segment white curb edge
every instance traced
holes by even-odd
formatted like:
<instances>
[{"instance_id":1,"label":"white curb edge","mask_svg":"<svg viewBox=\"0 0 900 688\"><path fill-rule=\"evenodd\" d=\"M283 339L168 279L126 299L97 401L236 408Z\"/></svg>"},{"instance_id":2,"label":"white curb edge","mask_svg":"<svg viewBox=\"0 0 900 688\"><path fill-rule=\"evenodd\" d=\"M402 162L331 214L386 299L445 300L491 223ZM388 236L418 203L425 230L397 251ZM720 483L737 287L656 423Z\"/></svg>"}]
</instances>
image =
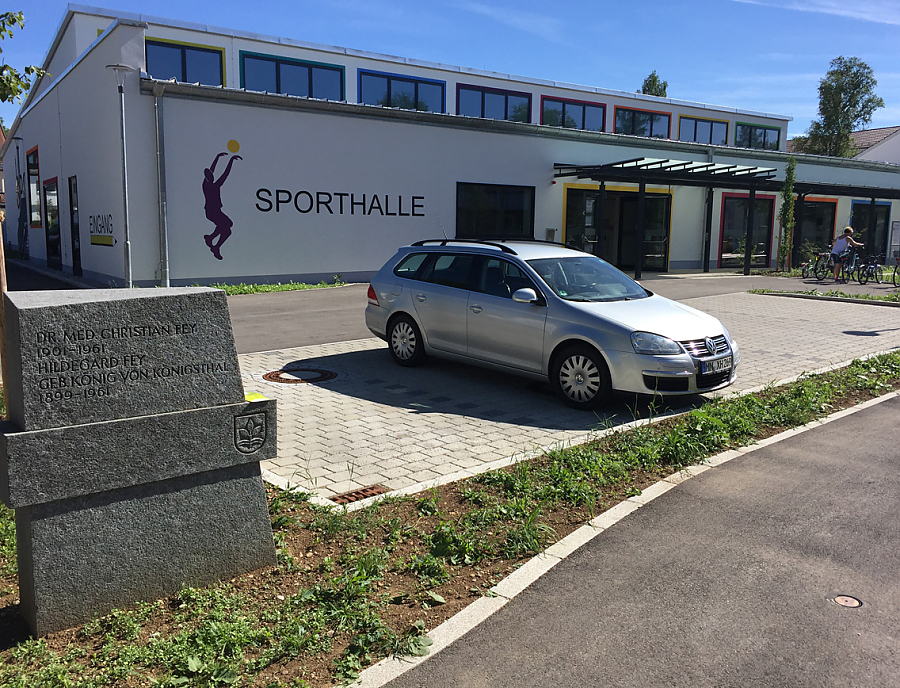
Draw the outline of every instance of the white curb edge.
<instances>
[{"instance_id":1,"label":"white curb edge","mask_svg":"<svg viewBox=\"0 0 900 688\"><path fill-rule=\"evenodd\" d=\"M801 427L785 431L749 446L736 450L730 450L709 458L702 464L686 468L648 487L639 495L625 500L576 530L527 562L491 589L497 597L491 598L485 597L477 600L427 634L433 641L430 654L424 657L387 658L364 670L352 688L378 688L437 654L451 643L479 625L557 564L605 530L648 503L686 480L738 457L858 412L900 396L900 392L891 392L885 395L835 413Z\"/></svg>"}]
</instances>

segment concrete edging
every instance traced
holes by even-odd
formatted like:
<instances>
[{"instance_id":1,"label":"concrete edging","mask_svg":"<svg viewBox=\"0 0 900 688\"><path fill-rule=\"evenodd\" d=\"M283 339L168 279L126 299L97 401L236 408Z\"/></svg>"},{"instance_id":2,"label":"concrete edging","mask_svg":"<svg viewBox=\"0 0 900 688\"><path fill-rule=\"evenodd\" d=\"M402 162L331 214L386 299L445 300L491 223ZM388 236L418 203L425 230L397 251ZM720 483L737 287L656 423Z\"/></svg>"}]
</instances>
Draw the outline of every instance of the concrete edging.
<instances>
[{"instance_id":1,"label":"concrete edging","mask_svg":"<svg viewBox=\"0 0 900 688\"><path fill-rule=\"evenodd\" d=\"M667 477L644 490L641 494L627 499L593 519L533 558L493 587L490 591L497 597L484 597L477 600L427 634L433 641L430 654L423 657L389 657L364 670L352 688L378 688L437 654L488 618L564 559L630 514L689 479L744 455L856 413L899 396L900 392L895 391L833 414L803 426L785 431L748 446L720 453L695 466L691 466Z\"/></svg>"},{"instance_id":2,"label":"concrete edging","mask_svg":"<svg viewBox=\"0 0 900 688\"><path fill-rule=\"evenodd\" d=\"M858 299L850 297L844 297L828 296L824 295L820 296L811 294L795 293L758 292L749 292L756 295L782 297L823 301L828 301L882 306L900 308L900 303L889 302L885 301L870 299Z\"/></svg>"}]
</instances>

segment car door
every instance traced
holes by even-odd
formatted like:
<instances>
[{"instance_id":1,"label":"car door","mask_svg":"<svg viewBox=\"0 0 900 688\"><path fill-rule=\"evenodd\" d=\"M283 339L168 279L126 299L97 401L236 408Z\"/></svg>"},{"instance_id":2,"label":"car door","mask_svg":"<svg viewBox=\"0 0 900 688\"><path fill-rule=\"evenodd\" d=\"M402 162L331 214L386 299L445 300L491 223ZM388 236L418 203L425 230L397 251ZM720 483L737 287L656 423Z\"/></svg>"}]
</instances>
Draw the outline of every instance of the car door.
<instances>
[{"instance_id":1,"label":"car door","mask_svg":"<svg viewBox=\"0 0 900 688\"><path fill-rule=\"evenodd\" d=\"M437 254L422 275L422 280L410 285L412 301L425 338L432 349L464 355L467 347L466 314L471 276L475 255L462 253Z\"/></svg>"},{"instance_id":2,"label":"car door","mask_svg":"<svg viewBox=\"0 0 900 688\"><path fill-rule=\"evenodd\" d=\"M546 306L529 303L518 303L512 300L512 294L520 288L531 288L540 294L533 282L517 265L505 259L486 256L481 256L475 267L473 290L469 293L467 313L468 356L474 358L515 368L540 373L542 367L544 332L547 310Z\"/></svg>"}]
</instances>

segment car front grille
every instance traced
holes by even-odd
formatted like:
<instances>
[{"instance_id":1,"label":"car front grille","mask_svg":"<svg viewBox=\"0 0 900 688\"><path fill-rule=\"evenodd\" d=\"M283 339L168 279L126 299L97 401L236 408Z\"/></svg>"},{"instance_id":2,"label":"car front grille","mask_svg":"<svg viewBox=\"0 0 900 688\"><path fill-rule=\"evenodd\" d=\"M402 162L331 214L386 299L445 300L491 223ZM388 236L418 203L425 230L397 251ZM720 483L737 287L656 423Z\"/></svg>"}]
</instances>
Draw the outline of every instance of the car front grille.
<instances>
[{"instance_id":1,"label":"car front grille","mask_svg":"<svg viewBox=\"0 0 900 688\"><path fill-rule=\"evenodd\" d=\"M710 389L726 383L730 378L732 372L731 370L721 371L721 372L704 375L698 375L696 378L696 384L698 389Z\"/></svg>"},{"instance_id":2,"label":"car front grille","mask_svg":"<svg viewBox=\"0 0 900 688\"><path fill-rule=\"evenodd\" d=\"M658 392L686 392L689 388L689 380L687 377L665 376L658 376L643 374L644 385L650 390Z\"/></svg>"},{"instance_id":3,"label":"car front grille","mask_svg":"<svg viewBox=\"0 0 900 688\"><path fill-rule=\"evenodd\" d=\"M729 347L726 339L724 335L720 335L715 337L710 338L715 346L715 353L708 352L705 339L692 340L680 342L685 349L692 357L700 359L708 358L728 351Z\"/></svg>"}]
</instances>

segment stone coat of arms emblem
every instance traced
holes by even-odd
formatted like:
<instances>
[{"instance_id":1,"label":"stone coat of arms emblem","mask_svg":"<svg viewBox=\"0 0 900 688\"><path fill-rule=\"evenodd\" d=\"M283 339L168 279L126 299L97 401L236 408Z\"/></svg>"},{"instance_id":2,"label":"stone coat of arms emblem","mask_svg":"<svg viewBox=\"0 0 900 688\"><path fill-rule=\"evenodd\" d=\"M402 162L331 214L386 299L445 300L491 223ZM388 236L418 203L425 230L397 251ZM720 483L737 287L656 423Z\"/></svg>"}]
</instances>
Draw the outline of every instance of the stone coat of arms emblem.
<instances>
[{"instance_id":1,"label":"stone coat of arms emblem","mask_svg":"<svg viewBox=\"0 0 900 688\"><path fill-rule=\"evenodd\" d=\"M258 450L264 445L267 435L266 417L264 413L258 413L249 415L237 416L234 419L234 440L235 446L241 453L250 454Z\"/></svg>"}]
</instances>

